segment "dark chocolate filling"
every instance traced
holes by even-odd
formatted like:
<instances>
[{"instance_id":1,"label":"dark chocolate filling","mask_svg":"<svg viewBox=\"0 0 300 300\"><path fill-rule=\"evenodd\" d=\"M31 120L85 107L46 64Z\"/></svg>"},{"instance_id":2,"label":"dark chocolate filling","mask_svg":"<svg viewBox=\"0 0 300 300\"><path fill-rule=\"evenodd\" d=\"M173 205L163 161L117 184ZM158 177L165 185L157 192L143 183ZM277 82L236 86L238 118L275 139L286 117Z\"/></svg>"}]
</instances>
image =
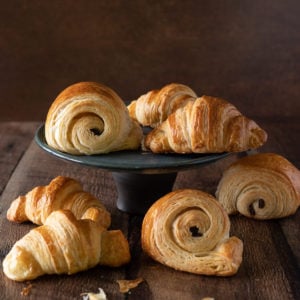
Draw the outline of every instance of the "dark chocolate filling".
<instances>
[{"instance_id":1,"label":"dark chocolate filling","mask_svg":"<svg viewBox=\"0 0 300 300\"><path fill-rule=\"evenodd\" d=\"M102 132L97 128L91 128L90 131L96 136L100 136Z\"/></svg>"},{"instance_id":2,"label":"dark chocolate filling","mask_svg":"<svg viewBox=\"0 0 300 300\"><path fill-rule=\"evenodd\" d=\"M203 234L200 232L198 227L197 226L193 226L189 228L190 231L193 237L201 237Z\"/></svg>"},{"instance_id":3,"label":"dark chocolate filling","mask_svg":"<svg viewBox=\"0 0 300 300\"><path fill-rule=\"evenodd\" d=\"M259 199L258 202L258 207L262 209L263 208L265 207L265 201L263 199Z\"/></svg>"}]
</instances>

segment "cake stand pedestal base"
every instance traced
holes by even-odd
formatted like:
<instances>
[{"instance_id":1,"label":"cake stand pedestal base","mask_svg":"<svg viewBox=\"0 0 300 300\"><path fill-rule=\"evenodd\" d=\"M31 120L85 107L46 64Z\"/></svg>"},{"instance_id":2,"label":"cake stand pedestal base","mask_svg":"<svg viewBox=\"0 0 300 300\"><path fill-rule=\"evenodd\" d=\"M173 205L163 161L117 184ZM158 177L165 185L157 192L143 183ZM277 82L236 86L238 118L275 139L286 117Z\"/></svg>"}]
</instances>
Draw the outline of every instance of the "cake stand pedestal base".
<instances>
[{"instance_id":1,"label":"cake stand pedestal base","mask_svg":"<svg viewBox=\"0 0 300 300\"><path fill-rule=\"evenodd\" d=\"M131 214L144 215L153 203L161 197L168 193L172 191L173 186L176 179L177 173L148 174L135 173L119 172L112 172L112 174L116 184L118 192L117 207L120 210Z\"/></svg>"}]
</instances>

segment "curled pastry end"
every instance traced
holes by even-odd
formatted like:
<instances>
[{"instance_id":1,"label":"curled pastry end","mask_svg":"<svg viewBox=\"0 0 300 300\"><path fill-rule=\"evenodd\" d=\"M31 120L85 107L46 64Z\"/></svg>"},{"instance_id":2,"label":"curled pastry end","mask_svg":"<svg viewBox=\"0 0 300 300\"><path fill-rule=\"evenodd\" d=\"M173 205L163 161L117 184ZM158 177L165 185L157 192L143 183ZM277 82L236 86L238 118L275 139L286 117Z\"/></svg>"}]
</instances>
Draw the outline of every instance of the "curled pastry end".
<instances>
[{"instance_id":1,"label":"curled pastry end","mask_svg":"<svg viewBox=\"0 0 300 300\"><path fill-rule=\"evenodd\" d=\"M43 274L42 268L39 263L35 260L34 256L23 247L16 244L5 258L3 261L3 271L6 276L11 279L17 281L22 281L34 279L39 276Z\"/></svg>"},{"instance_id":2,"label":"curled pastry end","mask_svg":"<svg viewBox=\"0 0 300 300\"><path fill-rule=\"evenodd\" d=\"M23 222L27 221L28 219L25 212L26 197L24 196L20 196L12 202L7 212L7 219L11 221L18 222L22 223Z\"/></svg>"},{"instance_id":3,"label":"curled pastry end","mask_svg":"<svg viewBox=\"0 0 300 300\"><path fill-rule=\"evenodd\" d=\"M60 151L76 155L83 154L89 155L105 153L128 149L136 149L140 147L142 136L142 129L130 117L128 109L122 99L110 88L102 84L94 82L79 82L68 87L59 94L52 104L48 112L45 125L45 137L48 145Z\"/></svg>"},{"instance_id":4,"label":"curled pastry end","mask_svg":"<svg viewBox=\"0 0 300 300\"><path fill-rule=\"evenodd\" d=\"M269 153L260 153L240 159L228 168L224 173L219 183L216 193L217 198L229 215L230 214L239 213L250 218L263 220L268 219L282 218L294 214L300 205L300 192L299 194L300 171L288 161L280 155Z\"/></svg>"},{"instance_id":5,"label":"curled pastry end","mask_svg":"<svg viewBox=\"0 0 300 300\"><path fill-rule=\"evenodd\" d=\"M229 238L230 222L228 216L222 207L213 196L198 190L186 189L172 192L166 195L153 204L144 217L142 228L142 246L145 252L157 261L175 269L197 274L224 276L229 276L236 273L242 261L243 243L237 237Z\"/></svg>"}]
</instances>

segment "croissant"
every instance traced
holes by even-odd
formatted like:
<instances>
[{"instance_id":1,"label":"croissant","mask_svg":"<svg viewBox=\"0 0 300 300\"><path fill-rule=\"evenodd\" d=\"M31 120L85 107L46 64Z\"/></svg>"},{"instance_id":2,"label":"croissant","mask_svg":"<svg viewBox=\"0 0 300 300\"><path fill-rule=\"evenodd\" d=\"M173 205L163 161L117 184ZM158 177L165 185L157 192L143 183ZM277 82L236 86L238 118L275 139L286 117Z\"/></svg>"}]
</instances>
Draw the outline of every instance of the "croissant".
<instances>
[{"instance_id":1,"label":"croissant","mask_svg":"<svg viewBox=\"0 0 300 300\"><path fill-rule=\"evenodd\" d=\"M74 179L57 175L47 186L40 186L36 187L24 196L20 196L12 202L7 212L7 217L10 221L19 222L31 221L32 222L39 225L43 224L49 215L54 211L60 209L67 209L72 211L76 218L90 219L99 222L103 227L108 228L111 222L111 216L104 206L99 200L89 193L84 191L82 185Z\"/></svg>"},{"instance_id":2,"label":"croissant","mask_svg":"<svg viewBox=\"0 0 300 300\"><path fill-rule=\"evenodd\" d=\"M77 220L70 210L59 210L52 213L47 219L44 225L38 227L33 229L18 241L17 241L3 261L3 270L6 276L11 279L17 281L22 281L34 279L45 274L71 274L91 268L99 264L116 267L128 263L130 259L130 255L128 242L120 230L108 232L98 223L88 219L82 220Z\"/></svg>"},{"instance_id":3,"label":"croissant","mask_svg":"<svg viewBox=\"0 0 300 300\"><path fill-rule=\"evenodd\" d=\"M128 110L125 104L115 92L108 87L96 82L79 82L68 87L59 94L52 104L48 112L45 125L45 137L48 145L60 151L76 155L83 154L99 154L128 149L139 149L142 138L142 130L138 124L130 118Z\"/></svg>"},{"instance_id":4,"label":"croissant","mask_svg":"<svg viewBox=\"0 0 300 300\"><path fill-rule=\"evenodd\" d=\"M286 159L280 155L272 153L259 153L239 159L228 168L224 173L217 187L216 194L217 198L228 214L234 214L239 213L245 216L256 219L267 219L282 218L294 214L300 205L300 171L291 163Z\"/></svg>"},{"instance_id":5,"label":"croissant","mask_svg":"<svg viewBox=\"0 0 300 300\"><path fill-rule=\"evenodd\" d=\"M189 87L185 85L176 83L171 83L158 90L152 90L133 101L127 106L131 117L139 122L141 125L146 126L155 127L167 118L169 114L170 114L180 107L184 106L187 102L192 101L197 97L194 91Z\"/></svg>"},{"instance_id":6,"label":"croissant","mask_svg":"<svg viewBox=\"0 0 300 300\"><path fill-rule=\"evenodd\" d=\"M222 207L213 196L198 190L186 189L170 192L155 202L146 213L142 225L142 232L141 236L142 246L145 252L155 260L177 270L198 274L208 275L229 276L236 273L242 261L243 242L236 237L229 237L230 223L228 216Z\"/></svg>"},{"instance_id":7,"label":"croissant","mask_svg":"<svg viewBox=\"0 0 300 300\"><path fill-rule=\"evenodd\" d=\"M155 153L171 152L182 153L206 153L237 152L244 151L257 148L264 144L267 138L266 132L259 127L254 121L247 118L240 113L235 106L225 100L208 96L203 96L193 101L188 103L183 107L178 109L156 128L151 131L145 138L145 147Z\"/></svg>"}]
</instances>

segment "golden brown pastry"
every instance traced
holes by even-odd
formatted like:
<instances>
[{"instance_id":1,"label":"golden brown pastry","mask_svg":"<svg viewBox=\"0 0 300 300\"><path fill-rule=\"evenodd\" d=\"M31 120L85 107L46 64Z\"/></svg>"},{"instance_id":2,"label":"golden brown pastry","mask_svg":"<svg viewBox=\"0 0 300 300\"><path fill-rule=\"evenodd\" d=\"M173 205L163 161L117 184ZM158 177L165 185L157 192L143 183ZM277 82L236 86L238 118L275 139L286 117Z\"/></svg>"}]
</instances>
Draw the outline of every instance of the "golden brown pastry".
<instances>
[{"instance_id":1,"label":"golden brown pastry","mask_svg":"<svg viewBox=\"0 0 300 300\"><path fill-rule=\"evenodd\" d=\"M178 109L156 128L151 131L145 138L145 147L153 152L158 153L176 152L177 153L206 153L237 152L244 151L257 148L263 145L267 138L266 132L259 127L254 121L247 118L240 113L235 106L222 99L208 96L203 96L193 101L188 103L183 107Z\"/></svg>"},{"instance_id":2,"label":"golden brown pastry","mask_svg":"<svg viewBox=\"0 0 300 300\"><path fill-rule=\"evenodd\" d=\"M48 216L54 211L60 209L67 209L72 211L76 218L90 219L99 222L103 227L108 228L111 222L111 216L104 206L99 200L89 193L84 191L82 185L74 179L57 175L47 186L40 186L36 187L24 196L20 196L12 202L10 207L7 212L7 217L10 221L19 222L31 221L32 222L39 225L44 223Z\"/></svg>"},{"instance_id":3,"label":"golden brown pastry","mask_svg":"<svg viewBox=\"0 0 300 300\"><path fill-rule=\"evenodd\" d=\"M139 277L139 278L134 279L130 280L117 280L118 286L119 284L119 289L121 293L128 293L131 289L135 288L141 283L145 280L144 279Z\"/></svg>"},{"instance_id":4,"label":"golden brown pastry","mask_svg":"<svg viewBox=\"0 0 300 300\"><path fill-rule=\"evenodd\" d=\"M76 155L83 154L99 154L128 149L139 149L142 137L142 131L139 125L130 118L128 110L125 104L115 92L108 87L96 82L79 82L68 87L59 94L52 104L48 112L45 125L45 137L48 145L60 151Z\"/></svg>"},{"instance_id":5,"label":"golden brown pastry","mask_svg":"<svg viewBox=\"0 0 300 300\"><path fill-rule=\"evenodd\" d=\"M131 117L139 122L141 125L146 126L155 127L167 118L169 114L170 114L180 107L184 106L187 102L195 100L197 96L193 90L189 87L185 85L176 83L171 83L158 90L152 90L133 101L128 105L128 109Z\"/></svg>"},{"instance_id":6,"label":"golden brown pastry","mask_svg":"<svg viewBox=\"0 0 300 300\"><path fill-rule=\"evenodd\" d=\"M272 153L261 153L245 157L238 160L229 167L224 173L217 187L216 196L229 215L239 213L248 217L258 219L269 219L286 217L295 213L300 204L300 171L291 163L286 159L280 155Z\"/></svg>"},{"instance_id":7,"label":"golden brown pastry","mask_svg":"<svg viewBox=\"0 0 300 300\"><path fill-rule=\"evenodd\" d=\"M152 205L143 219L141 240L144 251L150 255L153 259L174 269L197 274L225 276L229 276L236 273L242 261L243 244L241 240L236 237L229 237L230 223L228 216L222 206L218 203L214 197L202 191L190 189L184 189L171 192L161 198Z\"/></svg>"},{"instance_id":8,"label":"golden brown pastry","mask_svg":"<svg viewBox=\"0 0 300 300\"><path fill-rule=\"evenodd\" d=\"M22 281L34 279L44 274L71 274L91 268L99 264L104 265L110 265L112 256L114 256L112 267L120 266L129 262L130 255L128 242L120 230L118 233L106 231L99 223L87 219L83 220L77 220L70 210L59 210L52 213L47 219L44 225L38 227L33 229L15 244L3 261L3 270L6 276L11 279L17 281ZM110 257L106 257L107 253L111 251L116 251L110 253ZM110 234L114 235L110 240ZM105 238L102 237L105 233Z\"/></svg>"}]
</instances>

